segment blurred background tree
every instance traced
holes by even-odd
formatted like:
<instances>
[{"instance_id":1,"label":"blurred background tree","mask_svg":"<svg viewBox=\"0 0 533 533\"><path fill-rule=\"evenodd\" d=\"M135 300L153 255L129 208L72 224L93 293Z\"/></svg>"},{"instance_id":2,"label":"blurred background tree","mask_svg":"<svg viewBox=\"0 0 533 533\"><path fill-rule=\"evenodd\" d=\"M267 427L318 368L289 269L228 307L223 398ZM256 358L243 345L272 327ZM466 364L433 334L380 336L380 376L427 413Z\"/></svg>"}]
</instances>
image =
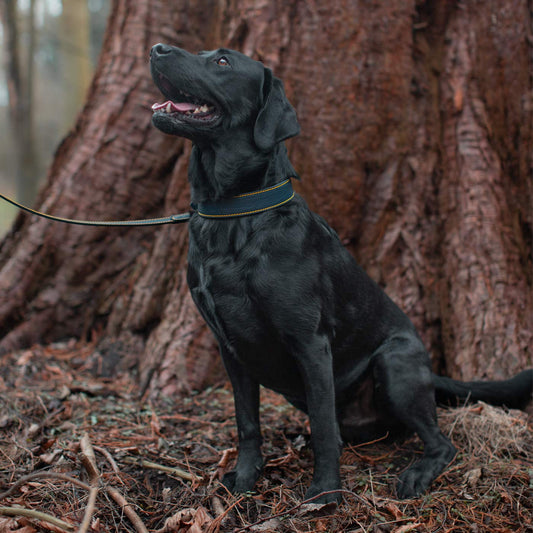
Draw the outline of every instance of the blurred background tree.
<instances>
[{"instance_id":1,"label":"blurred background tree","mask_svg":"<svg viewBox=\"0 0 533 533\"><path fill-rule=\"evenodd\" d=\"M76 116L84 102L101 46L109 9L109 0L1 0L0 5L0 59L4 68L0 69L0 184L3 192L18 198L22 203L30 204L34 202L39 185L43 183L54 152L59 142L74 125ZM6 232L17 211L6 203L0 206L0 236Z\"/></svg>"},{"instance_id":2,"label":"blurred background tree","mask_svg":"<svg viewBox=\"0 0 533 533\"><path fill-rule=\"evenodd\" d=\"M432 354L435 370L463 379L504 377L532 364L533 326L532 281L533 120L532 7L524 0L443 2L436 0L373 2L243 0L239 2L142 0L113 0L102 50L83 108L56 153L36 203L40 210L68 217L113 219L151 217L187 210L189 200L186 173L190 143L164 135L150 126L150 105L161 98L150 79L147 65L150 46L162 40L194 51L225 46L238 49L271 66L282 79L301 122L302 134L289 142L289 153L303 181L295 185L314 210L325 216L357 259L412 319ZM94 229L61 225L20 214L0 245L0 352L72 337L93 341L96 366L105 374L126 368L151 395L169 395L205 386L221 373L213 338L196 312L185 283L187 227ZM55 95L52 114L70 107L67 94ZM68 69L82 69L74 77L82 79L86 70L72 61ZM62 39L66 28L58 26L56 34ZM33 105L36 119L44 108Z\"/></svg>"}]
</instances>

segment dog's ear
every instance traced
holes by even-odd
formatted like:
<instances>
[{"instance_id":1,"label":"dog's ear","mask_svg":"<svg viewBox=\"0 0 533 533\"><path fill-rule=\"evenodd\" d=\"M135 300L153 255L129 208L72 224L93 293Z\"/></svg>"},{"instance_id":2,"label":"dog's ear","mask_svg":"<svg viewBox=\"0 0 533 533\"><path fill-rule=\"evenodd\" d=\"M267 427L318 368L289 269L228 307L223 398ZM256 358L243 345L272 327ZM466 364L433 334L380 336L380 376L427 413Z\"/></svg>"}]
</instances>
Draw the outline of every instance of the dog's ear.
<instances>
[{"instance_id":1,"label":"dog's ear","mask_svg":"<svg viewBox=\"0 0 533 533\"><path fill-rule=\"evenodd\" d=\"M300 127L297 118L295 110L289 102L285 94L281 80L273 76L272 71L265 67L264 70L263 93L263 104L258 114L254 128L254 139L255 143L260 150L267 152L272 150L277 143L294 136L300 132Z\"/></svg>"}]
</instances>

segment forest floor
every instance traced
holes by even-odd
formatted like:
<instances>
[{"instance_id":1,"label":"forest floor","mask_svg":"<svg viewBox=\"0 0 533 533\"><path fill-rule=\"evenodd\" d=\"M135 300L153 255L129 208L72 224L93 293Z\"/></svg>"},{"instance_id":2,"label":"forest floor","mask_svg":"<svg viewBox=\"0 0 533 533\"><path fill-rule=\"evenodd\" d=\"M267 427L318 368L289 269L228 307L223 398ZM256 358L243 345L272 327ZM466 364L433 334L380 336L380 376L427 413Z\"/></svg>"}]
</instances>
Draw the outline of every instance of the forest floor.
<instances>
[{"instance_id":1,"label":"forest floor","mask_svg":"<svg viewBox=\"0 0 533 533\"><path fill-rule=\"evenodd\" d=\"M481 404L439 411L440 426L460 450L455 460L422 497L406 501L396 500L394 487L398 474L421 454L421 444L415 437L401 444L374 443L344 449L341 462L344 501L338 506L301 504L313 470L306 417L288 405L281 397L263 389L261 411L266 465L255 492L237 497L227 493L218 481L236 459L236 435L231 389L225 384L182 398L161 399L157 403L139 399L138 391L130 376L122 375L111 380L94 377L92 347L72 342L0 356L0 533L69 532L153 532L205 533L228 532L371 532L375 533L438 532L533 532L533 435L530 417L520 411L506 411Z\"/></svg>"}]
</instances>

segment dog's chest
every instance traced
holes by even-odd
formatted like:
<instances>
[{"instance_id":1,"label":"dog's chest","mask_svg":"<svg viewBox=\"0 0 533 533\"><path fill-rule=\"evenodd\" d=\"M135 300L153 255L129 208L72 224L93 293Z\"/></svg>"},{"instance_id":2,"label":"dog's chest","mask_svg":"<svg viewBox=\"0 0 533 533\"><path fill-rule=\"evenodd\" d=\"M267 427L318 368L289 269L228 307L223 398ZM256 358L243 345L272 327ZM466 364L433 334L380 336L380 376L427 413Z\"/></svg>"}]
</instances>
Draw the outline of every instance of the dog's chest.
<instances>
[{"instance_id":1,"label":"dog's chest","mask_svg":"<svg viewBox=\"0 0 533 533\"><path fill-rule=\"evenodd\" d=\"M215 255L191 253L188 274L189 286L194 302L220 344L223 357L235 357L257 381L270 388L284 394L291 391L299 382L296 373L295 362L285 348L279 328L273 323L272 318L261 306L262 297L254 289L255 268L252 259L250 265L238 257L223 253Z\"/></svg>"},{"instance_id":2,"label":"dog's chest","mask_svg":"<svg viewBox=\"0 0 533 533\"><path fill-rule=\"evenodd\" d=\"M234 228L230 231L204 232L205 228L191 226L188 262L188 283L193 299L204 318L219 340L228 346L248 342L255 343L262 335L262 331L267 326L258 317L255 292L258 256L262 253L255 246L253 240L243 228ZM224 227L224 230L232 229Z\"/></svg>"}]
</instances>

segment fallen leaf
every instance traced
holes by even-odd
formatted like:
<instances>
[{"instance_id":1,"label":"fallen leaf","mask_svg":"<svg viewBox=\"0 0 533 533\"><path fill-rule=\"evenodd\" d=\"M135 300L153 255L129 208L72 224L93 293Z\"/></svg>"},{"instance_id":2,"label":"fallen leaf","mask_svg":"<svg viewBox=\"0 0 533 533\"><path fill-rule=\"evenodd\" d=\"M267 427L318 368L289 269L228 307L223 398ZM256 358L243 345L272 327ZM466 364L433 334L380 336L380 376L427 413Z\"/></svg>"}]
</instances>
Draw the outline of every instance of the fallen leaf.
<instances>
[{"instance_id":1,"label":"fallen leaf","mask_svg":"<svg viewBox=\"0 0 533 533\"><path fill-rule=\"evenodd\" d=\"M36 533L36 529L30 525L20 525L17 519L9 518L0 518L0 533Z\"/></svg>"},{"instance_id":2,"label":"fallen leaf","mask_svg":"<svg viewBox=\"0 0 533 533\"><path fill-rule=\"evenodd\" d=\"M307 503L302 505L297 513L298 516L312 515L315 516L321 516L333 513L336 509L338 505L336 502L330 502L326 503Z\"/></svg>"},{"instance_id":3,"label":"fallen leaf","mask_svg":"<svg viewBox=\"0 0 533 533\"><path fill-rule=\"evenodd\" d=\"M391 513L393 517L397 520L402 519L404 515L403 514L400 510L397 505L391 502L387 502L384 507L387 511Z\"/></svg>"},{"instance_id":4,"label":"fallen leaf","mask_svg":"<svg viewBox=\"0 0 533 533\"><path fill-rule=\"evenodd\" d=\"M392 531L392 533L407 533L414 530L422 525L422 523L412 523L410 524L406 524L397 528Z\"/></svg>"},{"instance_id":5,"label":"fallen leaf","mask_svg":"<svg viewBox=\"0 0 533 533\"><path fill-rule=\"evenodd\" d=\"M189 508L181 510L165 521L163 528L156 531L155 533L205 533L208 527L213 521L212 517L211 517L204 507L200 507L197 509Z\"/></svg>"},{"instance_id":6,"label":"fallen leaf","mask_svg":"<svg viewBox=\"0 0 533 533\"><path fill-rule=\"evenodd\" d=\"M275 532L279 531L279 528L282 522L277 518L272 518L260 524L254 525L250 527L250 531L255 532L259 532L266 533Z\"/></svg>"},{"instance_id":7,"label":"fallen leaf","mask_svg":"<svg viewBox=\"0 0 533 533\"><path fill-rule=\"evenodd\" d=\"M477 486L480 479L481 479L482 475L482 469L480 468L475 468L473 469L468 471L464 476L464 481L469 487L473 488Z\"/></svg>"},{"instance_id":8,"label":"fallen leaf","mask_svg":"<svg viewBox=\"0 0 533 533\"><path fill-rule=\"evenodd\" d=\"M39 455L39 459L44 463L48 465L52 464L56 461L57 457L61 456L63 454L63 450L61 449L57 449L52 452Z\"/></svg>"}]
</instances>

